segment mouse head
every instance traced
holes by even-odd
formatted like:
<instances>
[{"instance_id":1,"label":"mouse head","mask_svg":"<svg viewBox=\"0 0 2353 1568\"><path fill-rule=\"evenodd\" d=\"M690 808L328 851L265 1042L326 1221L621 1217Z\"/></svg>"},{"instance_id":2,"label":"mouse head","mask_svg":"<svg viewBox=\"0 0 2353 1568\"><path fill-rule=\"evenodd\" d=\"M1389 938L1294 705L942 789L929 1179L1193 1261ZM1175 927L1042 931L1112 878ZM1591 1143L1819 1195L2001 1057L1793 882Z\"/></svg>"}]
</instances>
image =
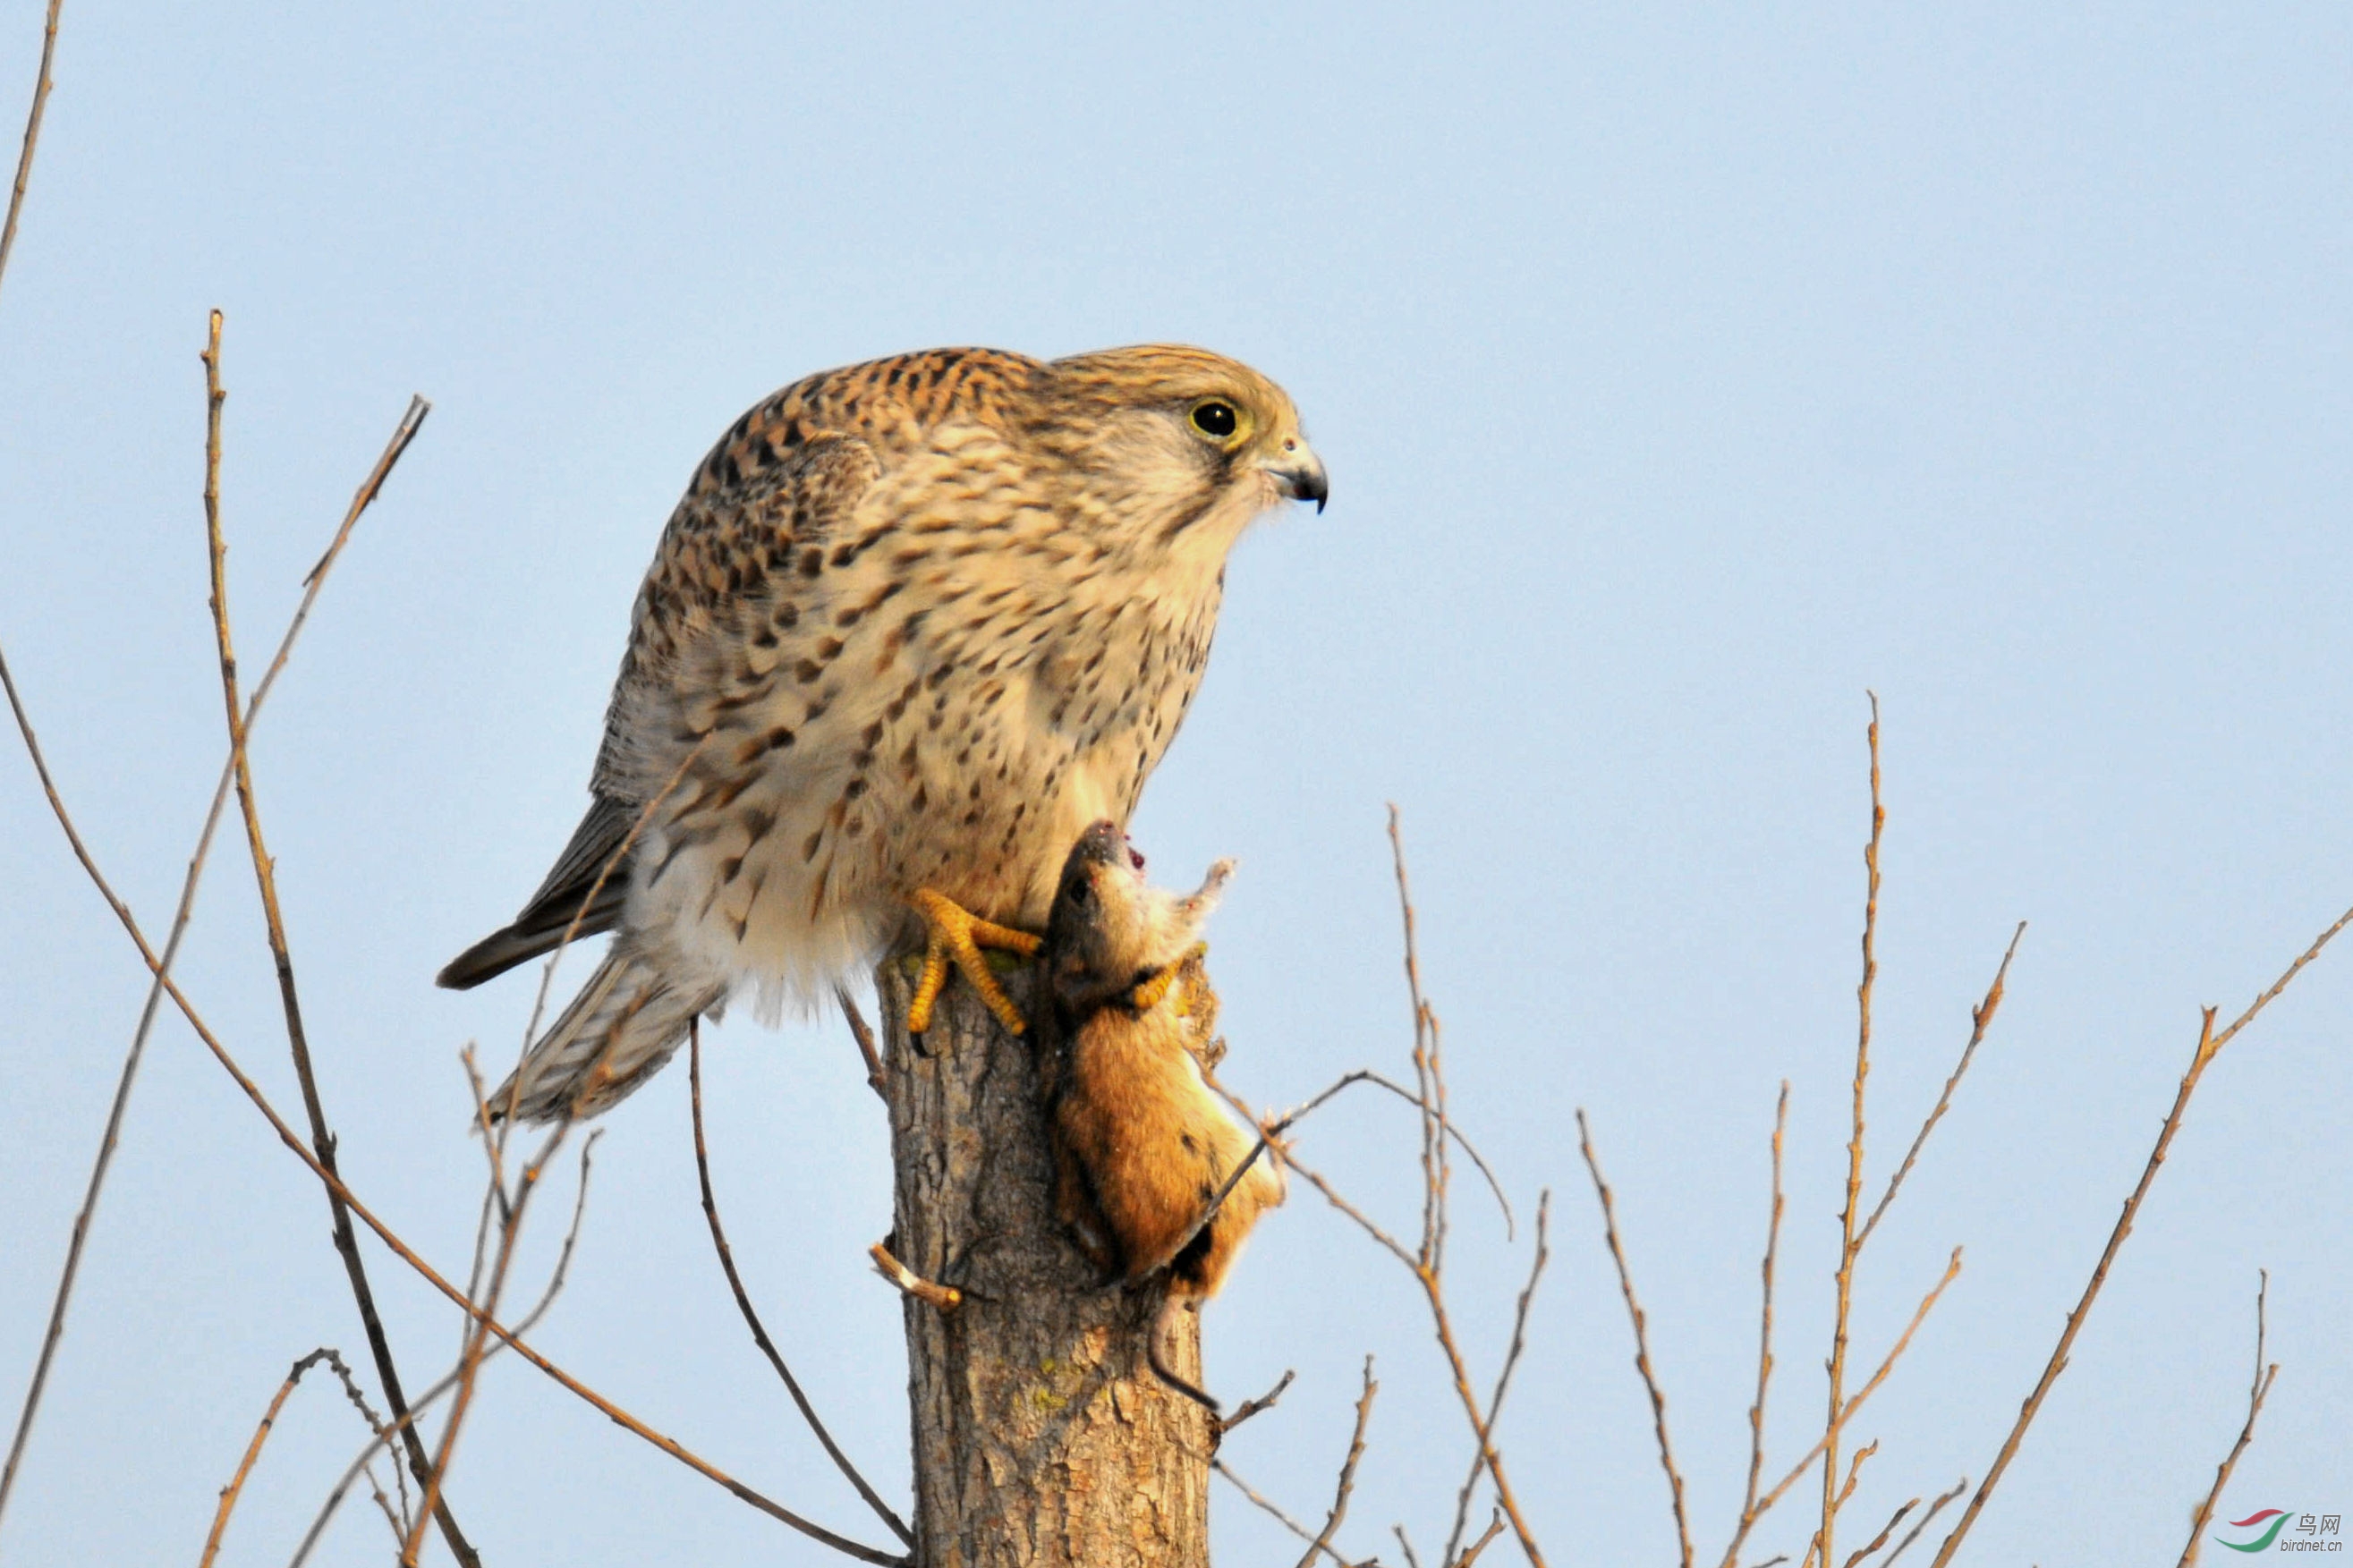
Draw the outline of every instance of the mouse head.
<instances>
[{"instance_id":1,"label":"mouse head","mask_svg":"<svg viewBox=\"0 0 2353 1568\"><path fill-rule=\"evenodd\" d=\"M1116 824L1100 820L1084 832L1068 855L1049 921L1045 946L1050 983L1065 1005L1078 1005L1106 993L1129 989L1180 959L1196 940L1231 871L1231 861L1219 861L1199 890L1184 898L1148 887L1143 873L1144 861Z\"/></svg>"}]
</instances>

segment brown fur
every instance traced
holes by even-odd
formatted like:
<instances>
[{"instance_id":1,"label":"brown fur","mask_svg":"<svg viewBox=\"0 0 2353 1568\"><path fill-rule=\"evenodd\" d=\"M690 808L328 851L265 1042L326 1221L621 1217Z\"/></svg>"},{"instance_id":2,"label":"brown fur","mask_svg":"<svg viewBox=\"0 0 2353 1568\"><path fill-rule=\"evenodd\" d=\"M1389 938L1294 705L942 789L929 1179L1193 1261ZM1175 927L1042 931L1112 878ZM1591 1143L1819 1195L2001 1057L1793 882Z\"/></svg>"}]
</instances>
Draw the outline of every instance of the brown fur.
<instances>
[{"instance_id":1,"label":"brown fur","mask_svg":"<svg viewBox=\"0 0 2353 1568\"><path fill-rule=\"evenodd\" d=\"M1284 1195L1270 1153L1261 1153L1189 1246L1185 1239L1258 1143L1207 1087L1192 1047L1208 986L1190 951L1226 875L1222 862L1199 892L1185 900L1148 889L1118 829L1106 822L1090 829L1070 855L1050 922L1043 956L1050 1006L1049 1094L1050 1123L1058 1164L1057 1212L1097 1264L1129 1285L1142 1284L1165 1268L1170 1301L1191 1306L1216 1294L1259 1216ZM1149 1007L1134 1006L1134 990L1180 962L1187 971Z\"/></svg>"}]
</instances>

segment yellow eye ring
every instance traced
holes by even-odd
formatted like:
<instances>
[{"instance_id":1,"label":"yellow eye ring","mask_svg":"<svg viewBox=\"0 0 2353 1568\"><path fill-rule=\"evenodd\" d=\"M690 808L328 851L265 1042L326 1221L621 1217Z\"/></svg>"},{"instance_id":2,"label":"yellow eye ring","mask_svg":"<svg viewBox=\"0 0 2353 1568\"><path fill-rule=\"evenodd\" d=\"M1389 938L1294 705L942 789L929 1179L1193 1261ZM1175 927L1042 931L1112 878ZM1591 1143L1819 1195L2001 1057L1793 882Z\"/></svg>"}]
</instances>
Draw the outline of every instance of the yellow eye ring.
<instances>
[{"instance_id":1,"label":"yellow eye ring","mask_svg":"<svg viewBox=\"0 0 2353 1568\"><path fill-rule=\"evenodd\" d=\"M1198 433L1221 444L1232 438L1243 428L1243 416L1233 404L1222 398L1207 398L1196 404L1190 413L1190 422Z\"/></svg>"}]
</instances>

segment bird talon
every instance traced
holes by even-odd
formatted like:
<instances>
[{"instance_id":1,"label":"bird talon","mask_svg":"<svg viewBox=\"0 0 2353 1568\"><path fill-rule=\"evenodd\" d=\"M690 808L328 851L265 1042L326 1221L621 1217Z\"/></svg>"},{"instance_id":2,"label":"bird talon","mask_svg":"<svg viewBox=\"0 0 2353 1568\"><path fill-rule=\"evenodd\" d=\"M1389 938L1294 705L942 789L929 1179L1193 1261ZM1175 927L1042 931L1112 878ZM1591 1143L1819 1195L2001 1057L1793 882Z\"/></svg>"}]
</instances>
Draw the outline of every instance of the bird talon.
<instances>
[{"instance_id":1,"label":"bird talon","mask_svg":"<svg viewBox=\"0 0 2353 1568\"><path fill-rule=\"evenodd\" d=\"M1207 942L1197 942L1184 953L1147 980L1135 986L1130 993L1130 1005L1138 1012L1151 1011L1160 1005L1187 966L1205 957L1208 950ZM1189 1006L1179 1006L1180 1016L1189 1012Z\"/></svg>"},{"instance_id":2,"label":"bird talon","mask_svg":"<svg viewBox=\"0 0 2353 1568\"><path fill-rule=\"evenodd\" d=\"M987 946L1026 956L1035 953L1041 941L1035 935L981 919L934 889L921 889L909 900L925 919L926 944L922 971L906 1014L910 1034L923 1034L930 1026L933 1010L947 979L951 963L961 972L1008 1031L1017 1036L1024 1033L1027 1026L1019 1011L995 979L980 949Z\"/></svg>"}]
</instances>

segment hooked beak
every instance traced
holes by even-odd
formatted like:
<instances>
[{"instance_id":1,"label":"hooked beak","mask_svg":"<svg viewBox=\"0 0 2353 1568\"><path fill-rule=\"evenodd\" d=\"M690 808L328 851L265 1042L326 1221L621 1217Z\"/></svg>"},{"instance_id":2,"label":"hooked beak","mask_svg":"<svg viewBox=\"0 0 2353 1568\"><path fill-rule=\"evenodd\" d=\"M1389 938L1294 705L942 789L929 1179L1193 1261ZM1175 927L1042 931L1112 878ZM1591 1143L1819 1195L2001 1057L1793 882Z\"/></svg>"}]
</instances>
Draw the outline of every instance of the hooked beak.
<instances>
[{"instance_id":1,"label":"hooked beak","mask_svg":"<svg viewBox=\"0 0 2353 1568\"><path fill-rule=\"evenodd\" d=\"M1264 471L1276 480L1289 500L1314 501L1319 513L1324 509L1329 491L1327 475L1322 461L1303 439L1287 438L1281 451L1261 465Z\"/></svg>"}]
</instances>

